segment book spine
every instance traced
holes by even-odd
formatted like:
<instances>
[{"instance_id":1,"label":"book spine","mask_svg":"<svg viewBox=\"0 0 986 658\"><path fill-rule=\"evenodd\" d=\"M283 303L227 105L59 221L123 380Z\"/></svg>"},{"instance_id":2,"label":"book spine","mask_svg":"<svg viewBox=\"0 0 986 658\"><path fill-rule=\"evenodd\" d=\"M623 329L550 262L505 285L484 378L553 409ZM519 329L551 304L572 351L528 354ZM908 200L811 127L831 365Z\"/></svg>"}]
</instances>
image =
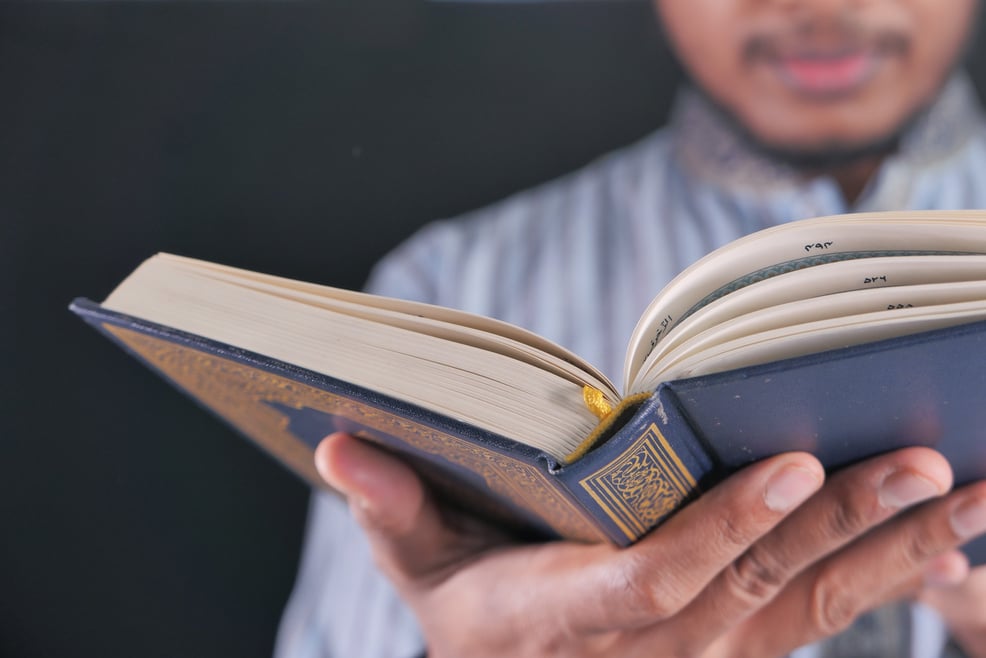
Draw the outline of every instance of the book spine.
<instances>
[{"instance_id":1,"label":"book spine","mask_svg":"<svg viewBox=\"0 0 986 658\"><path fill-rule=\"evenodd\" d=\"M700 493L714 474L715 463L710 453L698 439L688 419L682 412L672 391L662 386L608 439L576 463L557 470L556 476L596 521L610 540L620 545L627 545L634 542Z\"/></svg>"}]
</instances>

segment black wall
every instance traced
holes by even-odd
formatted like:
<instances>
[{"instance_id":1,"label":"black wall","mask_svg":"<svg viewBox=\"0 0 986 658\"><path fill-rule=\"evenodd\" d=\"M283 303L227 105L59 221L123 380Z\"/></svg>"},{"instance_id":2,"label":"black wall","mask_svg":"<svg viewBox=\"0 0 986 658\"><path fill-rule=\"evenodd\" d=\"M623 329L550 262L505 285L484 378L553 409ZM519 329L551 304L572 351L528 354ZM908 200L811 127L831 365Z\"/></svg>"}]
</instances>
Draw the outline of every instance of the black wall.
<instances>
[{"instance_id":1,"label":"black wall","mask_svg":"<svg viewBox=\"0 0 986 658\"><path fill-rule=\"evenodd\" d=\"M339 3L88 3L0 5L0 294L4 428L0 444L0 656L269 656L279 614L295 574L308 491L286 471L188 402L66 311L74 295L100 299L143 258L163 250L340 286L359 287L373 261L428 219L453 215L570 169L661 124L678 74L663 47L646 1L474 7L405 0L355 0Z\"/></svg>"}]
</instances>

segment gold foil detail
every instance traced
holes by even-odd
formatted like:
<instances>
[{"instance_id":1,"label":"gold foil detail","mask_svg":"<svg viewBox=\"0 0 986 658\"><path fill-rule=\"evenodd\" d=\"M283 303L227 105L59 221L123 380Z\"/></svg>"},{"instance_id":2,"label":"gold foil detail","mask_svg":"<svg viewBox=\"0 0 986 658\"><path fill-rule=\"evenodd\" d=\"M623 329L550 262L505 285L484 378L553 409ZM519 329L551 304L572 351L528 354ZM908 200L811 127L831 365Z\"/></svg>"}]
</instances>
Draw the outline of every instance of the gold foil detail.
<instances>
[{"instance_id":1,"label":"gold foil detail","mask_svg":"<svg viewBox=\"0 0 986 658\"><path fill-rule=\"evenodd\" d=\"M652 423L616 461L580 481L581 485L630 540L636 540L682 504L696 488L695 479L678 457L656 425Z\"/></svg>"},{"instance_id":2,"label":"gold foil detail","mask_svg":"<svg viewBox=\"0 0 986 658\"><path fill-rule=\"evenodd\" d=\"M325 486L314 468L311 449L288 430L288 418L264 402L274 402L297 409L306 407L357 423L371 430L359 432L360 436L383 443L381 434L395 437L422 452L437 456L480 476L491 490L541 518L560 536L581 541L603 541L606 536L588 520L588 515L557 490L558 485L534 466L388 412L262 369L137 331L103 322L103 328L178 386L315 485Z\"/></svg>"}]
</instances>

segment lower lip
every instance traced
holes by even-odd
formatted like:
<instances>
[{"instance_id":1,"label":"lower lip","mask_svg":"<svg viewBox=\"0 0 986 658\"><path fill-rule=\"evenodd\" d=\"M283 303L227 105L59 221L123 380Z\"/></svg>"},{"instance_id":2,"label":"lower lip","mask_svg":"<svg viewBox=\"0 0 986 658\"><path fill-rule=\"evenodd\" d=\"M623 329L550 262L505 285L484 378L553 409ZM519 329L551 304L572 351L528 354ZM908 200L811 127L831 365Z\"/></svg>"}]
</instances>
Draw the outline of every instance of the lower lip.
<instances>
[{"instance_id":1,"label":"lower lip","mask_svg":"<svg viewBox=\"0 0 986 658\"><path fill-rule=\"evenodd\" d=\"M782 57L776 61L776 67L783 82L798 92L814 96L830 97L846 95L859 89L873 74L876 64L876 57L869 53L855 53L832 57Z\"/></svg>"}]
</instances>

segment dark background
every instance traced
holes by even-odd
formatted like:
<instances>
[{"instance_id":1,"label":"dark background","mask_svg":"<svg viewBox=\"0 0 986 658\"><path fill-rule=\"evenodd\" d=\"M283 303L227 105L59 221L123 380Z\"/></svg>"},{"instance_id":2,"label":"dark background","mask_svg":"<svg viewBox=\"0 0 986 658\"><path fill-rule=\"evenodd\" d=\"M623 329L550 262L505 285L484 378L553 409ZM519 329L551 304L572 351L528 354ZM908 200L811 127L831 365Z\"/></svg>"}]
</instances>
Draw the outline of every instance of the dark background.
<instances>
[{"instance_id":1,"label":"dark background","mask_svg":"<svg viewBox=\"0 0 986 658\"><path fill-rule=\"evenodd\" d=\"M293 476L186 400L65 310L70 299L81 294L99 300L140 261L156 251L169 251L297 278L357 289L374 261L423 222L468 210L574 168L663 124L678 73L643 0L493 6L428 3L418 0L352 0L332 3L133 3L0 4L0 331L4 431L0 443L0 656L269 656L280 611L289 593L300 549L308 492ZM970 62L979 83L986 73L976 54Z\"/></svg>"},{"instance_id":2,"label":"dark background","mask_svg":"<svg viewBox=\"0 0 986 658\"><path fill-rule=\"evenodd\" d=\"M359 288L372 262L425 221L465 211L576 167L612 147L630 142L663 122L676 72L663 47L646 1L492 6L377 0L339 3L89 3L0 5L0 239L4 430L0 444L0 656L269 656L277 622L294 578L309 493L292 475L175 392L65 310L73 296L101 299L139 262L156 251L169 251L333 285Z\"/></svg>"}]
</instances>

